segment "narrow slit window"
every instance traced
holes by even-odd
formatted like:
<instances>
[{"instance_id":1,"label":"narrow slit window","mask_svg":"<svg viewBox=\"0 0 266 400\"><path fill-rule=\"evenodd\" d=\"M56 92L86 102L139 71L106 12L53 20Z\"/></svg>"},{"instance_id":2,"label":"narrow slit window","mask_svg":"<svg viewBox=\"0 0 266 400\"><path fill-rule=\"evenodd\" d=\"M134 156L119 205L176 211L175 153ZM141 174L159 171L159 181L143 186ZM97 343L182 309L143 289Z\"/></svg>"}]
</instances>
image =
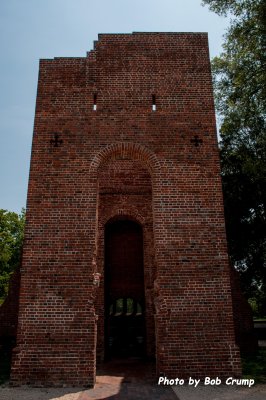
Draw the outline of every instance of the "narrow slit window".
<instances>
[{"instance_id":1,"label":"narrow slit window","mask_svg":"<svg viewBox=\"0 0 266 400\"><path fill-rule=\"evenodd\" d=\"M133 299L131 298L127 298L127 308L126 312L128 316L129 315L133 314L134 310L134 306Z\"/></svg>"},{"instance_id":2,"label":"narrow slit window","mask_svg":"<svg viewBox=\"0 0 266 400\"><path fill-rule=\"evenodd\" d=\"M114 305L112 304L110 306L109 313L111 316L114 312Z\"/></svg>"},{"instance_id":3,"label":"narrow slit window","mask_svg":"<svg viewBox=\"0 0 266 400\"><path fill-rule=\"evenodd\" d=\"M96 111L97 109L97 94L94 94L93 101L93 110Z\"/></svg>"},{"instance_id":4,"label":"narrow slit window","mask_svg":"<svg viewBox=\"0 0 266 400\"><path fill-rule=\"evenodd\" d=\"M123 298L120 298L116 300L116 315L121 315L123 313L124 307L124 303Z\"/></svg>"},{"instance_id":5,"label":"narrow slit window","mask_svg":"<svg viewBox=\"0 0 266 400\"><path fill-rule=\"evenodd\" d=\"M142 307L139 302L138 304L137 302L137 313L135 314L140 315L142 315Z\"/></svg>"},{"instance_id":6,"label":"narrow slit window","mask_svg":"<svg viewBox=\"0 0 266 400\"><path fill-rule=\"evenodd\" d=\"M152 111L156 111L156 96L154 95L152 95Z\"/></svg>"}]
</instances>

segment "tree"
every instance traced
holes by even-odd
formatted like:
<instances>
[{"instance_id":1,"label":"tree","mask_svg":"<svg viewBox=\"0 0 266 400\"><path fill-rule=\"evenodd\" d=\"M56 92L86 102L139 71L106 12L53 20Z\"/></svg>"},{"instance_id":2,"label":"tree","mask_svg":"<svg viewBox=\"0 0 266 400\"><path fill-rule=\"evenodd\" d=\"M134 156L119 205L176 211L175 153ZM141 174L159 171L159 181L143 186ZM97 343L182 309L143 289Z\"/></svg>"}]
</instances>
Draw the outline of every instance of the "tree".
<instances>
[{"instance_id":1,"label":"tree","mask_svg":"<svg viewBox=\"0 0 266 400\"><path fill-rule=\"evenodd\" d=\"M8 287L10 278L15 269L19 267L20 261L23 238L25 219L25 211L23 208L20 215L13 212L9 212L6 210L0 209L0 305L6 297L8 291Z\"/></svg>"},{"instance_id":2,"label":"tree","mask_svg":"<svg viewBox=\"0 0 266 400\"><path fill-rule=\"evenodd\" d=\"M220 15L231 17L229 28L225 35L222 54L212 60L212 65L216 106L220 121L220 141L222 175L224 195L226 225L230 257L233 264L239 271L244 292L249 299L256 299L260 314L266 315L266 166L266 109L265 105L266 93L265 87L266 77L266 2L262 0L203 0L203 5L208 5L210 9Z\"/></svg>"}]
</instances>

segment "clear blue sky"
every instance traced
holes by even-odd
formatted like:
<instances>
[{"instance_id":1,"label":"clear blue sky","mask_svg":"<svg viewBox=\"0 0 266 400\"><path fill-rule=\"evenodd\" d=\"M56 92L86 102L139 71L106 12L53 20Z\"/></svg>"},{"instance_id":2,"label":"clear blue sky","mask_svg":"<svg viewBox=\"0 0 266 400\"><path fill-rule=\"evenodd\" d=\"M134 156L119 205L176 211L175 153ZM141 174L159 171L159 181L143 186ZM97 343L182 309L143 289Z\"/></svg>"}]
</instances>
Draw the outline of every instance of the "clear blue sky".
<instances>
[{"instance_id":1,"label":"clear blue sky","mask_svg":"<svg viewBox=\"0 0 266 400\"><path fill-rule=\"evenodd\" d=\"M93 40L97 40L98 33L129 33L136 31L208 32L211 57L217 55L221 52L222 36L225 31L228 21L209 11L207 7L201 7L201 0L0 0L0 136L0 208L18 212L26 205L26 199L30 158L38 73L39 58L51 58L60 56L73 57L86 56L86 52L93 48Z\"/></svg>"}]
</instances>

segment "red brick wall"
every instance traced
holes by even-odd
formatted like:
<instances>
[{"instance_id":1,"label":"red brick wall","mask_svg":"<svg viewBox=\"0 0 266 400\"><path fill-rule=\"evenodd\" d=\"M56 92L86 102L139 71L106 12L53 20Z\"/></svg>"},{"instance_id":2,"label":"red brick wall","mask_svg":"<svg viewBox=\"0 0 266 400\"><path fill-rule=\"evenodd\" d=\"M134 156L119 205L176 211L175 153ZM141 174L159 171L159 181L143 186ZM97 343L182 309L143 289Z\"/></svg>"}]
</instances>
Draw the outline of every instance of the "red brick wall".
<instances>
[{"instance_id":1,"label":"red brick wall","mask_svg":"<svg viewBox=\"0 0 266 400\"><path fill-rule=\"evenodd\" d=\"M97 336L99 358L103 357L103 287L95 285L95 272L103 274L104 224L118 215L136 220L143 226L145 294L149 307L147 321L151 335L149 352L154 354L154 341L158 374L163 373L170 377L233 375L240 373L239 351L235 344L229 271L226 243L218 156L207 34L135 33L100 35L94 49L84 58L56 58L52 60L41 60L39 78L27 207L27 221L21 281L18 341L12 368L12 380L14 384L23 383L93 385L95 377L96 341ZM51 141L56 131L62 141L56 148ZM197 147L193 141L196 136L202 141ZM151 110L155 95L156 111ZM97 111L92 109L96 101Z\"/></svg>"}]
</instances>

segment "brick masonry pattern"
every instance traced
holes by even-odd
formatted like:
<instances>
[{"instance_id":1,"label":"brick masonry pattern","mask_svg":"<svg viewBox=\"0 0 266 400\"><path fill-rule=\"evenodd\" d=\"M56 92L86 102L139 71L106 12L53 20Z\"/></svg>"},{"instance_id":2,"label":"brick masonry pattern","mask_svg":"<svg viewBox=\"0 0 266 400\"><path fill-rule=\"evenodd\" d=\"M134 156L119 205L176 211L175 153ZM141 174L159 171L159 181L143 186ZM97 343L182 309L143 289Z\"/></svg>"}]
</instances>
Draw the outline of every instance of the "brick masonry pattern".
<instances>
[{"instance_id":1,"label":"brick masonry pattern","mask_svg":"<svg viewBox=\"0 0 266 400\"><path fill-rule=\"evenodd\" d=\"M17 344L13 354L12 384L71 385L95 385L96 347L99 358L103 357L103 279L99 288L94 283L95 272L104 275L104 225L109 220L118 216L135 220L143 226L145 292L147 307L147 352L156 356L157 373L173 377L238 375L240 371L239 351L235 343L229 270L225 232L220 174L207 35L203 33L135 33L131 34L101 34L93 49L83 58L58 58L40 61L40 65L27 206L27 221L22 265ZM151 110L156 101L156 111Z\"/></svg>"}]
</instances>

